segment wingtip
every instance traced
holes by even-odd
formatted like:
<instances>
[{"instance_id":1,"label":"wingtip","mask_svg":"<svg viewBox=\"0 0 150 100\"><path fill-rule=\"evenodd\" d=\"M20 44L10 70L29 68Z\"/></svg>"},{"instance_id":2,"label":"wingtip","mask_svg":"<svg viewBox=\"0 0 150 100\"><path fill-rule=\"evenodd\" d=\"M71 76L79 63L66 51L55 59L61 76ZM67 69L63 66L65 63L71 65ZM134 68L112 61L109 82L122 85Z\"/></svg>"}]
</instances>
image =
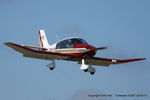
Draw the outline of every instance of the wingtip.
<instances>
[{"instance_id":1,"label":"wingtip","mask_svg":"<svg viewBox=\"0 0 150 100\"><path fill-rule=\"evenodd\" d=\"M146 60L146 58L136 58L139 60Z\"/></svg>"},{"instance_id":2,"label":"wingtip","mask_svg":"<svg viewBox=\"0 0 150 100\"><path fill-rule=\"evenodd\" d=\"M7 45L11 42L5 42L4 45Z\"/></svg>"},{"instance_id":3,"label":"wingtip","mask_svg":"<svg viewBox=\"0 0 150 100\"><path fill-rule=\"evenodd\" d=\"M127 59L121 60L117 60L117 62L131 62L135 61L146 60L146 58L136 58L134 59Z\"/></svg>"},{"instance_id":4,"label":"wingtip","mask_svg":"<svg viewBox=\"0 0 150 100\"><path fill-rule=\"evenodd\" d=\"M142 60L146 60L146 58L142 58Z\"/></svg>"},{"instance_id":5,"label":"wingtip","mask_svg":"<svg viewBox=\"0 0 150 100\"><path fill-rule=\"evenodd\" d=\"M138 58L133 60L136 60L134 61L146 60L146 58Z\"/></svg>"},{"instance_id":6,"label":"wingtip","mask_svg":"<svg viewBox=\"0 0 150 100\"><path fill-rule=\"evenodd\" d=\"M5 42L4 45L8 46L13 45L15 45L15 43L9 42Z\"/></svg>"}]
</instances>

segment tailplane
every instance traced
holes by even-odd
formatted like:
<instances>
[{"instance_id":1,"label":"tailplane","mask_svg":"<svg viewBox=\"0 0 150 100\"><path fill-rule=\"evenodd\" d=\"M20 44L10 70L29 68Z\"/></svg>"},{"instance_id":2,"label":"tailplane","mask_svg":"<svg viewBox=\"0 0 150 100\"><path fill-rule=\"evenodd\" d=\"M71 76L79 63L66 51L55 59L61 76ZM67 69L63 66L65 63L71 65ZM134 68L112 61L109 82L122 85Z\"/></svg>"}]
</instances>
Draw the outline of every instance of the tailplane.
<instances>
[{"instance_id":1,"label":"tailplane","mask_svg":"<svg viewBox=\"0 0 150 100\"><path fill-rule=\"evenodd\" d=\"M39 30L39 47L45 48L49 48L50 46L47 40L47 38L44 30Z\"/></svg>"}]
</instances>

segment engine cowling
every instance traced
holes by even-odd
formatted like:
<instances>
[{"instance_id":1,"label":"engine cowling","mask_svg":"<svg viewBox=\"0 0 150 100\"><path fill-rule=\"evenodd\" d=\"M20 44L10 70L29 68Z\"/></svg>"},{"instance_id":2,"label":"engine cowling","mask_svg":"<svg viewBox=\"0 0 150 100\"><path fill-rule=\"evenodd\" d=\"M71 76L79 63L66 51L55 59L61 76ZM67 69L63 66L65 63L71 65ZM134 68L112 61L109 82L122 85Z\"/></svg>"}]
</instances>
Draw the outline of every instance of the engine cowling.
<instances>
[{"instance_id":1,"label":"engine cowling","mask_svg":"<svg viewBox=\"0 0 150 100\"><path fill-rule=\"evenodd\" d=\"M91 50L82 55L84 59L85 58L93 57L96 53L95 47L91 46L92 45L79 43L77 44L76 44L72 47L75 48L85 48Z\"/></svg>"}]
</instances>

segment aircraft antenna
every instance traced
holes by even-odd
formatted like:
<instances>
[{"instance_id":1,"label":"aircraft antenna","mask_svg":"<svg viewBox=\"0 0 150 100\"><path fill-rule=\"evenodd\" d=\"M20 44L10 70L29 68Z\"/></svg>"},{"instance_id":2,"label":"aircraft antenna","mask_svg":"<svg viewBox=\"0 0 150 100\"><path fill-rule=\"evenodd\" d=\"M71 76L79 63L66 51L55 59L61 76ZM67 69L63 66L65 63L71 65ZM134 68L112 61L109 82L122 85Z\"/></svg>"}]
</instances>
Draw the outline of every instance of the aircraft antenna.
<instances>
[{"instance_id":1,"label":"aircraft antenna","mask_svg":"<svg viewBox=\"0 0 150 100\"><path fill-rule=\"evenodd\" d=\"M56 38L58 42L59 40L59 38L57 34L56 33Z\"/></svg>"}]
</instances>

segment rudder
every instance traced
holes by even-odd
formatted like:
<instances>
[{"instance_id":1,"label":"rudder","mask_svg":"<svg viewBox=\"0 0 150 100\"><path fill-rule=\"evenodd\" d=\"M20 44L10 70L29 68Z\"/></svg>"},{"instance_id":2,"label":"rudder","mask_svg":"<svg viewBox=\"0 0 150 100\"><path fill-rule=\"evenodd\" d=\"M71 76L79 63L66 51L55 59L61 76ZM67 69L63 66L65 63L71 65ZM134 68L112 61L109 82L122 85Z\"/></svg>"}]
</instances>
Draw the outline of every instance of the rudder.
<instances>
[{"instance_id":1,"label":"rudder","mask_svg":"<svg viewBox=\"0 0 150 100\"><path fill-rule=\"evenodd\" d=\"M44 30L39 30L39 47L48 48L49 48L49 43L48 43L46 35Z\"/></svg>"}]
</instances>

